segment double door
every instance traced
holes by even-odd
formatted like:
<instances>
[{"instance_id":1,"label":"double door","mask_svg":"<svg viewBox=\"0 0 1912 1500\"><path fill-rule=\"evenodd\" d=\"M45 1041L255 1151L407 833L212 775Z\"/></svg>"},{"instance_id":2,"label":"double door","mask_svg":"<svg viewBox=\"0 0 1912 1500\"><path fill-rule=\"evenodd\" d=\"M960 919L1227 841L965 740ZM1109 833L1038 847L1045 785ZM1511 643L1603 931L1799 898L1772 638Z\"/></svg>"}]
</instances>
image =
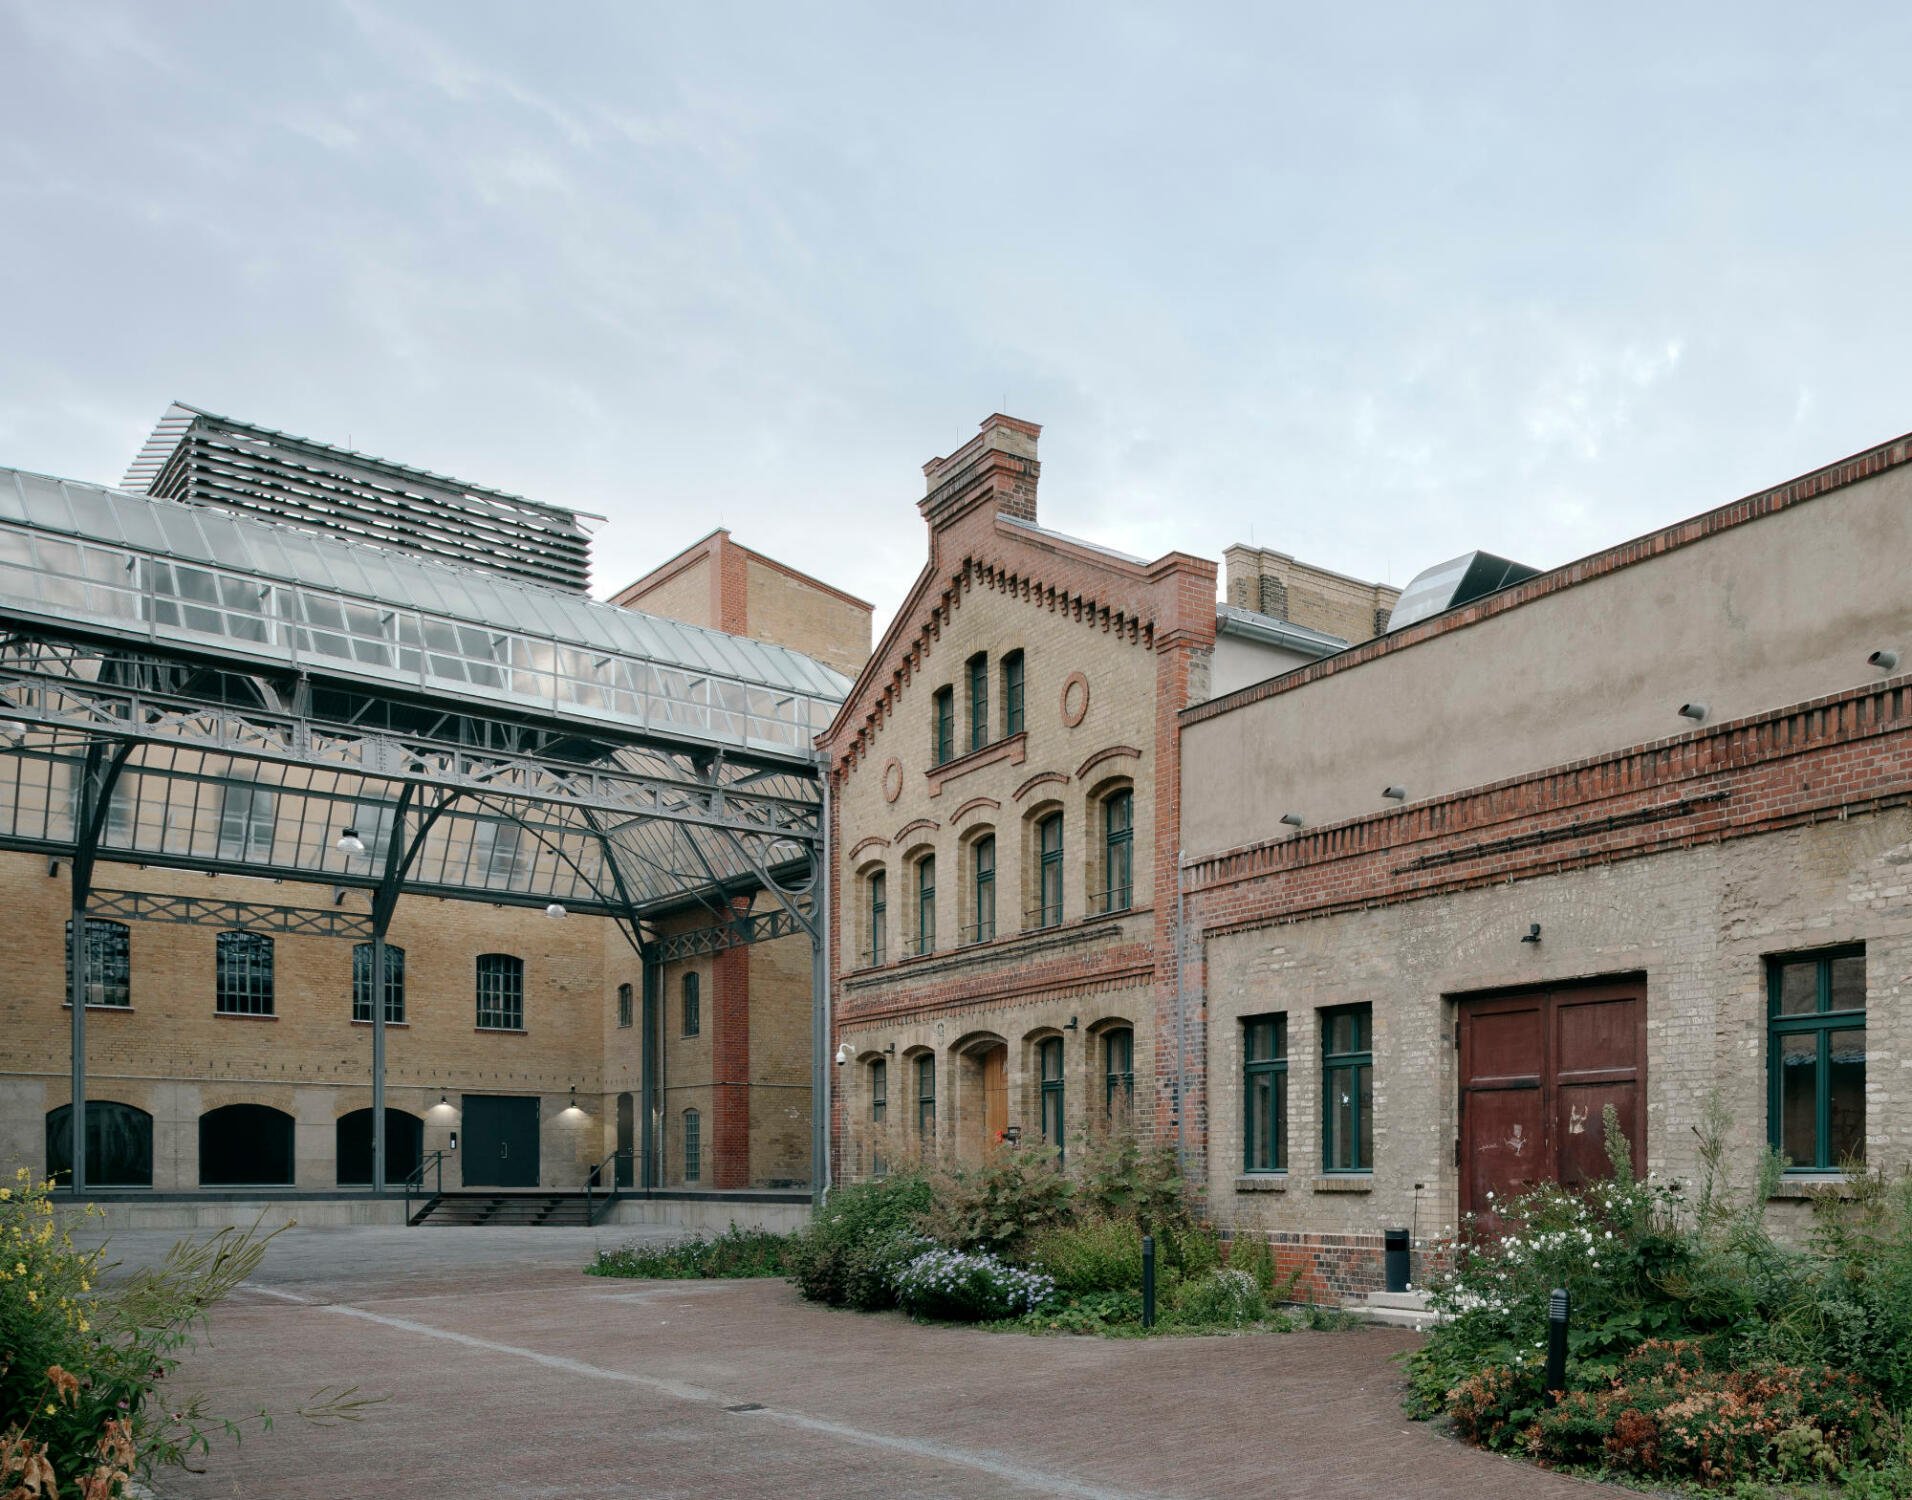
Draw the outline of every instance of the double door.
<instances>
[{"instance_id":1,"label":"double door","mask_svg":"<svg viewBox=\"0 0 1912 1500\"><path fill-rule=\"evenodd\" d=\"M1611 1175L1603 1128L1604 1111L1611 1105L1628 1143L1634 1172L1644 1171L1645 982L1627 981L1486 997L1462 1002L1459 1014L1460 1064L1460 1184L1462 1205L1488 1230L1498 1225L1497 1207L1543 1181L1576 1186Z\"/></svg>"},{"instance_id":2,"label":"double door","mask_svg":"<svg viewBox=\"0 0 1912 1500\"><path fill-rule=\"evenodd\" d=\"M461 1097L464 1135L462 1183L467 1187L535 1188L539 1183L540 1101L537 1097L468 1095Z\"/></svg>"}]
</instances>

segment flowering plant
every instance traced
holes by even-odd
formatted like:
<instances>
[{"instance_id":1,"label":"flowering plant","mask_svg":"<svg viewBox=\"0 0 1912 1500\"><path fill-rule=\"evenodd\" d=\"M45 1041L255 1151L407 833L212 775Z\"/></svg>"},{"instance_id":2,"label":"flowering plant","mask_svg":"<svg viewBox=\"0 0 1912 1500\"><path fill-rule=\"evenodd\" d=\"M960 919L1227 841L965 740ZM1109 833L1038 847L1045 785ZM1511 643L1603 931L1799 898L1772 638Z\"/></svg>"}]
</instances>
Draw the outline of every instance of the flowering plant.
<instances>
[{"instance_id":1,"label":"flowering plant","mask_svg":"<svg viewBox=\"0 0 1912 1500\"><path fill-rule=\"evenodd\" d=\"M912 1258L896 1276L896 1288L901 1304L915 1316L961 1321L981 1321L1021 1316L1048 1302L1055 1293L1055 1280L1046 1274L1013 1266L990 1254L932 1248Z\"/></svg>"}]
</instances>

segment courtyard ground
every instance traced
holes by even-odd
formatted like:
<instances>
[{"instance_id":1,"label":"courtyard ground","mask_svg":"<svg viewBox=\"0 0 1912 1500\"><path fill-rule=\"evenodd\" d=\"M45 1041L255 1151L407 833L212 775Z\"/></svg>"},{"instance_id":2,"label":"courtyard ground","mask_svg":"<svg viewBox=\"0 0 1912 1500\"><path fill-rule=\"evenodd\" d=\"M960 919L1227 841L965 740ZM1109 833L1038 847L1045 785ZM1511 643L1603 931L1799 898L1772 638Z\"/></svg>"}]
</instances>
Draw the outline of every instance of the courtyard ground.
<instances>
[{"instance_id":1,"label":"courtyard ground","mask_svg":"<svg viewBox=\"0 0 1912 1500\"><path fill-rule=\"evenodd\" d=\"M1138 1341L1005 1335L811 1307L782 1282L629 1282L580 1275L596 1249L668 1233L622 1229L294 1229L278 1237L255 1279L214 1313L212 1339L187 1361L177 1384L230 1411L266 1405L281 1417L270 1433L216 1446L203 1474L161 1476L164 1500L243 1496L256 1500L335 1500L338 1496L591 1497L886 1497L1094 1497L1445 1496L1531 1500L1590 1495L1596 1488L1469 1449L1401 1416L1395 1354L1415 1338L1396 1329ZM320 1386L352 1384L391 1396L354 1424L317 1428L289 1415ZM158 1259L175 1237L168 1232L115 1235L111 1255L128 1266Z\"/></svg>"}]
</instances>

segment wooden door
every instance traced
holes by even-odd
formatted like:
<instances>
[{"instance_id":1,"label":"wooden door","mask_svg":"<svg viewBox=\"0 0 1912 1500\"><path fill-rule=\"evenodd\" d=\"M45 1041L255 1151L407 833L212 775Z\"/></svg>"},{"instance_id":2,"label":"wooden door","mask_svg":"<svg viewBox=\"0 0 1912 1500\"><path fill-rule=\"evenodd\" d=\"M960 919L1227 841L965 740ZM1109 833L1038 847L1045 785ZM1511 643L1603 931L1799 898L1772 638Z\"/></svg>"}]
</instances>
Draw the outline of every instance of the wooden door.
<instances>
[{"instance_id":1,"label":"wooden door","mask_svg":"<svg viewBox=\"0 0 1912 1500\"><path fill-rule=\"evenodd\" d=\"M1482 1230L1498 1229L1497 1206L1544 1181L1576 1186L1611 1175L1604 1144L1603 1111L1609 1103L1616 1109L1637 1172L1644 1169L1645 1003L1642 983L1633 982L1525 992L1464 1001L1460 1010L1460 1184L1463 1209L1478 1216Z\"/></svg>"},{"instance_id":2,"label":"wooden door","mask_svg":"<svg viewBox=\"0 0 1912 1500\"><path fill-rule=\"evenodd\" d=\"M1002 1139L1008 1123L1007 1046L997 1046L982 1055L980 1062L980 1076L983 1111L983 1139L985 1151L995 1150Z\"/></svg>"}]
</instances>

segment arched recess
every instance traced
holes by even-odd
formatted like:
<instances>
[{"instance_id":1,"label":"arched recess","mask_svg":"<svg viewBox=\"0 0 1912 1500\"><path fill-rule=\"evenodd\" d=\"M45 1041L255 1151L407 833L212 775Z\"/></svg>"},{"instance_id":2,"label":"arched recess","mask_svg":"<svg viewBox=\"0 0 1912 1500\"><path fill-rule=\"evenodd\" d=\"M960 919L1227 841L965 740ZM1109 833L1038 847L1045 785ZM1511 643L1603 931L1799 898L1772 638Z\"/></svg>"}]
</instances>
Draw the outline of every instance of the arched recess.
<instances>
[{"instance_id":1,"label":"arched recess","mask_svg":"<svg viewBox=\"0 0 1912 1500\"><path fill-rule=\"evenodd\" d=\"M335 1126L337 1182L341 1185L369 1186L372 1181L374 1112L368 1107L339 1116ZM389 1186L401 1184L415 1172L423 1159L423 1119L400 1109L386 1108L386 1180Z\"/></svg>"},{"instance_id":2,"label":"arched recess","mask_svg":"<svg viewBox=\"0 0 1912 1500\"><path fill-rule=\"evenodd\" d=\"M1140 888L1145 862L1137 858L1135 843L1136 807L1133 779L1124 773L1101 777L1086 793L1079 824L1083 830L1085 890L1085 910L1092 915L1112 915L1131 909L1142 902Z\"/></svg>"},{"instance_id":3,"label":"arched recess","mask_svg":"<svg viewBox=\"0 0 1912 1500\"><path fill-rule=\"evenodd\" d=\"M1044 1027L1030 1031L1024 1039L1029 1127L1023 1132L1024 1144L1044 1144L1065 1159L1069 1143L1068 1064L1070 1049L1066 1035L1055 1027Z\"/></svg>"},{"instance_id":4,"label":"arched recess","mask_svg":"<svg viewBox=\"0 0 1912 1500\"><path fill-rule=\"evenodd\" d=\"M1021 819L1020 860L1020 929L1027 930L1058 926L1070 915L1067 874L1070 839L1076 836L1061 800L1043 799L1030 806Z\"/></svg>"},{"instance_id":5,"label":"arched recess","mask_svg":"<svg viewBox=\"0 0 1912 1500\"><path fill-rule=\"evenodd\" d=\"M293 1117L283 1111L260 1104L242 1103L218 1107L199 1117L199 1179L201 1186L290 1186L294 1184L295 1138Z\"/></svg>"},{"instance_id":6,"label":"arched recess","mask_svg":"<svg viewBox=\"0 0 1912 1500\"><path fill-rule=\"evenodd\" d=\"M993 1032L979 1031L962 1036L951 1048L954 1121L954 1135L960 1160L970 1164L983 1162L1004 1144L1009 1120L1008 1097L1008 1046L1005 1038Z\"/></svg>"},{"instance_id":7,"label":"arched recess","mask_svg":"<svg viewBox=\"0 0 1912 1500\"><path fill-rule=\"evenodd\" d=\"M137 1107L113 1101L89 1100L86 1107L86 1182L89 1187L148 1187L152 1186L153 1126L152 1115ZM71 1147L71 1105L61 1105L46 1113L46 1172L54 1180L70 1182L72 1170Z\"/></svg>"},{"instance_id":8,"label":"arched recess","mask_svg":"<svg viewBox=\"0 0 1912 1500\"><path fill-rule=\"evenodd\" d=\"M1098 1019L1087 1028L1089 1040L1088 1075L1091 1127L1118 1133L1133 1130L1135 1090L1135 1026L1127 1017L1107 1016Z\"/></svg>"},{"instance_id":9,"label":"arched recess","mask_svg":"<svg viewBox=\"0 0 1912 1500\"><path fill-rule=\"evenodd\" d=\"M994 823L980 822L964 830L958 845L956 878L957 886L958 946L994 940L1001 928L1001 881L1002 849ZM1009 913L1009 930L1014 930L1013 912Z\"/></svg>"}]
</instances>

